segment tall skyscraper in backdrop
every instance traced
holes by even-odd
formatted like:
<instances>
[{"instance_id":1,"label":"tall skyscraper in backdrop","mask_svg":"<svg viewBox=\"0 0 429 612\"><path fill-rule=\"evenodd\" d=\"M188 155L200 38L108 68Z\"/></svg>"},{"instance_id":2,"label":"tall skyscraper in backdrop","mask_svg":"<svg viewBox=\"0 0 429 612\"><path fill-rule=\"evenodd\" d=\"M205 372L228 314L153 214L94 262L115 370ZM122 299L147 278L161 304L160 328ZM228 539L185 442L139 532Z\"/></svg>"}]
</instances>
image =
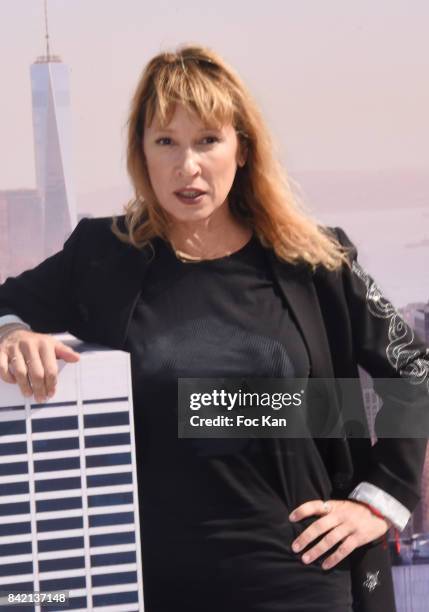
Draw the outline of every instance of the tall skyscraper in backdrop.
<instances>
[{"instance_id":1,"label":"tall skyscraper in backdrop","mask_svg":"<svg viewBox=\"0 0 429 612\"><path fill-rule=\"evenodd\" d=\"M62 248L64 242L77 223L77 217L72 162L72 120L70 100L70 76L68 66L62 62L59 56L51 54L50 50L46 0L45 0L46 54L37 58L31 66L32 109L37 190L43 205L42 222L44 237L44 257L48 256Z\"/></svg>"}]
</instances>

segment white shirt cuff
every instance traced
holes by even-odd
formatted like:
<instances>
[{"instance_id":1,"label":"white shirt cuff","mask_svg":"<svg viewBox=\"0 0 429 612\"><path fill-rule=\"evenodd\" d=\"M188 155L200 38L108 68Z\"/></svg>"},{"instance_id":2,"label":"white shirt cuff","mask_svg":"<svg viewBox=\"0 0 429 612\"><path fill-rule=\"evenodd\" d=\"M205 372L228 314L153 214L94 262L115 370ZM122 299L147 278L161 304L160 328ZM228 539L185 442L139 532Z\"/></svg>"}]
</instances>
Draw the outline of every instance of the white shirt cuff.
<instances>
[{"instance_id":1,"label":"white shirt cuff","mask_svg":"<svg viewBox=\"0 0 429 612\"><path fill-rule=\"evenodd\" d=\"M31 329L30 326L17 316L12 314L10 315L5 315L0 317L0 328L4 325L12 323L18 323L22 324L29 329Z\"/></svg>"},{"instance_id":2,"label":"white shirt cuff","mask_svg":"<svg viewBox=\"0 0 429 612\"><path fill-rule=\"evenodd\" d=\"M382 489L364 480L355 487L348 497L374 506L385 517L390 520L397 529L401 531L405 528L411 516L411 512L400 502L394 497Z\"/></svg>"},{"instance_id":3,"label":"white shirt cuff","mask_svg":"<svg viewBox=\"0 0 429 612\"><path fill-rule=\"evenodd\" d=\"M0 341L4 335L8 332L17 329L24 329L31 330L30 326L15 315L7 315L0 317Z\"/></svg>"}]
</instances>

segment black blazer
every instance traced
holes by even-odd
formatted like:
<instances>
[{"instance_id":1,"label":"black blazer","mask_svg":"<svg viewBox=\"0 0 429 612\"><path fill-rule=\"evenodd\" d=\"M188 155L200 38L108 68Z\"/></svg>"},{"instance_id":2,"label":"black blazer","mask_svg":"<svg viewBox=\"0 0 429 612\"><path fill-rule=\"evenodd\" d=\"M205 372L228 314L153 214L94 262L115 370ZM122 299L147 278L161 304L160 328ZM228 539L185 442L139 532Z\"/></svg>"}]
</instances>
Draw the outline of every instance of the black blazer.
<instances>
[{"instance_id":1,"label":"black blazer","mask_svg":"<svg viewBox=\"0 0 429 612\"><path fill-rule=\"evenodd\" d=\"M319 266L314 273L306 264L294 265L280 261L269 248L265 253L279 287L302 334L310 356L312 378L358 378L358 364L375 378L401 377L408 371L425 391L429 410L429 350L413 333L385 298L379 296L375 282L357 263L357 250L344 231L338 228L329 228L344 245L350 247L353 270L344 266L342 271L330 272ZM123 349L127 335L129 321L144 284L144 275L150 264L151 249L139 250L118 240L110 230L111 217L81 220L65 243L63 249L34 268L4 282L0 287L0 315L16 314L29 324L34 331L45 333L68 332L85 341L98 343L116 349ZM381 438L372 448L369 438L319 438L317 442L326 468L333 484L333 497L345 498L359 482L365 480L383 489L397 499L412 512L420 499L420 486L427 438ZM392 343L392 326L403 325L400 336L407 335L406 351L395 352L395 363L388 356L388 348ZM387 415L393 398L384 393L384 388L375 386L383 401L382 414ZM413 414L413 405L401 398L401 407ZM382 316L374 315L374 309L381 301L384 307ZM340 405L341 399L336 396L328 400ZM119 217L120 226L124 227L124 215ZM359 408L364 411L362 395Z\"/></svg>"}]
</instances>

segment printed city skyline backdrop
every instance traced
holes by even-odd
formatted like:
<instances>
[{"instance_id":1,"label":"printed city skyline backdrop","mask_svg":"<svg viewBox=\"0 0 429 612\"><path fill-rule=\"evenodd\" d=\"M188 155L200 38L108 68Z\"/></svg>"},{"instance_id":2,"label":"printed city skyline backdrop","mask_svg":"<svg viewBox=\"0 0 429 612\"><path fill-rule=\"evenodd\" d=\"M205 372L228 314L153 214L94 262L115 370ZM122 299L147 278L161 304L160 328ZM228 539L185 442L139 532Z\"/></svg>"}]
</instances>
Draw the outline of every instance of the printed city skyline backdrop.
<instances>
[{"instance_id":1,"label":"printed city skyline backdrop","mask_svg":"<svg viewBox=\"0 0 429 612\"><path fill-rule=\"evenodd\" d=\"M423 281L429 246L429 156L426 149L429 138L429 81L427 75L429 5L422 0L348 3L332 0L326 3L269 0L262 6L238 1L231 4L222 0L204 7L194 0L184 3L162 0L152 7L138 0L127 0L123 2L48 0L51 54L60 56L70 72L70 184L75 195L77 214L100 216L122 211L122 206L132 194L125 168L126 122L130 99L144 64L157 52L188 42L207 45L220 53L242 77L264 113L280 157L309 210L324 223L342 226L357 244L361 260L398 308L412 302L427 302L428 292ZM0 114L0 190L35 189L36 181L30 65L45 52L45 25L42 0L1 0L0 47L2 58L2 110ZM25 236L18 236L20 243L25 247Z\"/></svg>"},{"instance_id":2,"label":"printed city skyline backdrop","mask_svg":"<svg viewBox=\"0 0 429 612\"><path fill-rule=\"evenodd\" d=\"M3 72L2 108L0 112L0 282L34 265L56 249L81 216L103 216L121 212L132 191L125 169L126 123L130 100L141 71L152 56L162 50L173 50L181 43L197 43L213 48L239 73L263 111L279 156L305 206L322 224L342 226L358 247L360 261L408 322L429 343L429 283L427 279L429 252L429 109L428 51L429 5L421 0L372 3L368 0L352 5L333 0L325 3L270 0L262 5L249 5L243 0L204 5L192 0L184 4L163 0L151 7L139 0L121 2L49 0L49 53L47 47L43 1L0 0L0 44ZM426 466L423 501L403 536L429 531L429 462ZM369 415L378 409L371 391L365 395Z\"/></svg>"}]
</instances>

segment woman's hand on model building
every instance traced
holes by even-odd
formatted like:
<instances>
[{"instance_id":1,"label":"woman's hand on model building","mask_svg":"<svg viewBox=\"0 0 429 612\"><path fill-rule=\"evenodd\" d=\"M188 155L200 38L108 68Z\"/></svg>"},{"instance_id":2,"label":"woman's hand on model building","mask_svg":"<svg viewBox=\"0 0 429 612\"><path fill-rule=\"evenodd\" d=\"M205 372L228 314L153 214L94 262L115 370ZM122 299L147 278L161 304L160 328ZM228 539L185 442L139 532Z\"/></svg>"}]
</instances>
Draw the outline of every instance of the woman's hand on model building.
<instances>
[{"instance_id":1,"label":"woman's hand on model building","mask_svg":"<svg viewBox=\"0 0 429 612\"><path fill-rule=\"evenodd\" d=\"M81 356L71 348L47 334L38 333L24 329L15 329L1 336L0 341L0 378L7 383L18 384L23 395L27 397L34 395L36 402L42 402L54 395L56 388L58 371L57 358L69 362L77 362Z\"/></svg>"},{"instance_id":2,"label":"woman's hand on model building","mask_svg":"<svg viewBox=\"0 0 429 612\"><path fill-rule=\"evenodd\" d=\"M350 554L353 550L378 538L385 534L392 525L390 521L373 513L367 505L355 500L330 500L326 502L319 500L311 500L294 509L289 516L290 520L294 522L316 515L323 515L303 531L292 543L292 550L297 553L301 552L316 539L322 537L314 546L306 551L301 558L304 563L309 564L335 546L333 554L326 558L322 565L322 569L330 569Z\"/></svg>"}]
</instances>

